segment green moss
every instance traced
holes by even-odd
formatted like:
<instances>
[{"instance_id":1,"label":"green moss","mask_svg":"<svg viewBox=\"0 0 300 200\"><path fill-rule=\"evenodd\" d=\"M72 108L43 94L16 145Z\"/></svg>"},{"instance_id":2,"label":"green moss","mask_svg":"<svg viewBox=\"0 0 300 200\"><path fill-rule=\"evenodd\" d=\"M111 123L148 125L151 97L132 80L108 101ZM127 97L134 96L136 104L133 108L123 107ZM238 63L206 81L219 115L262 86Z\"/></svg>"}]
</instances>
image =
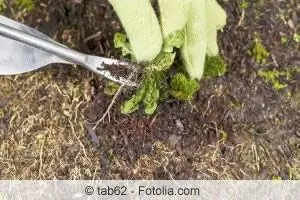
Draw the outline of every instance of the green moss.
<instances>
[{"instance_id":1,"label":"green moss","mask_svg":"<svg viewBox=\"0 0 300 200\"><path fill-rule=\"evenodd\" d=\"M189 79L188 77L181 73L177 73L176 75L172 77L170 84L170 94L175 98L179 100L186 101L190 101L195 93L199 88L199 85L197 81L195 80Z\"/></svg>"},{"instance_id":2,"label":"green moss","mask_svg":"<svg viewBox=\"0 0 300 200\"><path fill-rule=\"evenodd\" d=\"M292 72L293 73L297 71L293 69L283 71L279 71L275 69L271 70L260 70L258 71L258 75L263 78L265 82L272 84L272 87L277 90L280 90L286 88L288 85L281 82L280 79L280 78L284 78L286 80L290 80L292 76Z\"/></svg>"},{"instance_id":3,"label":"green moss","mask_svg":"<svg viewBox=\"0 0 300 200\"><path fill-rule=\"evenodd\" d=\"M223 75L227 71L227 67L223 60L220 56L216 56L212 57L207 56L206 59L204 73L204 77L206 78L219 77Z\"/></svg>"},{"instance_id":4,"label":"green moss","mask_svg":"<svg viewBox=\"0 0 300 200\"><path fill-rule=\"evenodd\" d=\"M254 58L255 62L256 62L260 64L264 64L266 63L268 58L270 54L269 53L262 43L262 42L259 38L255 37L253 43L251 51L248 53Z\"/></svg>"},{"instance_id":5,"label":"green moss","mask_svg":"<svg viewBox=\"0 0 300 200\"><path fill-rule=\"evenodd\" d=\"M27 9L29 11L33 10L34 6L34 0L16 0L16 5L21 8Z\"/></svg>"}]
</instances>

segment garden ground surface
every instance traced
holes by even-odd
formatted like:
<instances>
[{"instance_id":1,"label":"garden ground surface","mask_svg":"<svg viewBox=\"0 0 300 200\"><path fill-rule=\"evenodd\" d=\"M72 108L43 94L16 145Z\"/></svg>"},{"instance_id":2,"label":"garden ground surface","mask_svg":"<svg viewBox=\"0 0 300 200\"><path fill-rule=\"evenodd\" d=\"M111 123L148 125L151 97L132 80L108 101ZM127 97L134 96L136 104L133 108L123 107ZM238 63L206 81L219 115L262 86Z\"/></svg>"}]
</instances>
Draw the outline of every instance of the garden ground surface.
<instances>
[{"instance_id":1,"label":"garden ground surface","mask_svg":"<svg viewBox=\"0 0 300 200\"><path fill-rule=\"evenodd\" d=\"M92 129L94 122L101 117L111 102L112 97L103 93L107 81L83 68L72 66L53 65L34 72L16 76L0 76L0 179L233 179L300 179L300 75L297 71L300 67L300 45L296 33L300 34L300 2L295 0L265 0L244 2L236 0L219 1L228 13L228 24L219 35L220 51L228 66L228 72L222 77L202 81L200 89L193 102L187 103L170 100L162 104L153 116L145 116L141 111L128 116L120 114L120 103L129 97L130 93L126 88L121 94L105 120L99 124L95 132ZM116 16L106 0L41 0L36 3L33 11L26 11L11 5L3 12L8 16L38 29L66 45L90 54L119 58L120 52L114 49L112 42L114 33L122 29ZM269 53L266 64L258 64L250 53L253 48L254 38L259 38ZM259 70L274 70L284 75L274 79L285 87L279 90L275 83L259 76ZM85 96L90 95L85 82L93 83L93 101L87 102Z\"/></svg>"}]
</instances>

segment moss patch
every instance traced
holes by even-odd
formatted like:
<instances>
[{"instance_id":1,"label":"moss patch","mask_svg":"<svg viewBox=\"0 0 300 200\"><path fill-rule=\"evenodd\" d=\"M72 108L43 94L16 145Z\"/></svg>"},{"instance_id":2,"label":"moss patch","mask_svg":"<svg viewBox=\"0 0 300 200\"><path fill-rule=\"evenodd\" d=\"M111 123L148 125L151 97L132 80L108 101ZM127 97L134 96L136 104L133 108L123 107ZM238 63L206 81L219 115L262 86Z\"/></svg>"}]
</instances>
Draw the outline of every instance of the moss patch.
<instances>
[{"instance_id":1,"label":"moss patch","mask_svg":"<svg viewBox=\"0 0 300 200\"><path fill-rule=\"evenodd\" d=\"M216 56L212 57L207 56L206 59L205 65L204 76L206 78L219 77L223 75L227 71L227 67L223 60L220 56Z\"/></svg>"},{"instance_id":2,"label":"moss patch","mask_svg":"<svg viewBox=\"0 0 300 200\"><path fill-rule=\"evenodd\" d=\"M288 85L282 82L280 79L283 79L287 81L290 80L294 73L295 73L299 70L295 69L288 69L283 71L279 71L279 70L274 69L272 70L259 70L258 73L259 76L264 79L265 82L270 83L275 90L280 90L286 88Z\"/></svg>"},{"instance_id":3,"label":"moss patch","mask_svg":"<svg viewBox=\"0 0 300 200\"><path fill-rule=\"evenodd\" d=\"M195 80L189 79L188 77L181 73L177 73L176 75L172 77L170 85L170 94L175 98L179 100L188 101L192 99L193 97L193 96L199 88L199 85L197 81Z\"/></svg>"},{"instance_id":4,"label":"moss patch","mask_svg":"<svg viewBox=\"0 0 300 200\"><path fill-rule=\"evenodd\" d=\"M253 43L252 48L249 52L250 55L254 58L255 62L259 63L260 64L264 64L266 63L268 58L270 54L269 53L265 47L262 43L262 41L257 37L255 37Z\"/></svg>"}]
</instances>

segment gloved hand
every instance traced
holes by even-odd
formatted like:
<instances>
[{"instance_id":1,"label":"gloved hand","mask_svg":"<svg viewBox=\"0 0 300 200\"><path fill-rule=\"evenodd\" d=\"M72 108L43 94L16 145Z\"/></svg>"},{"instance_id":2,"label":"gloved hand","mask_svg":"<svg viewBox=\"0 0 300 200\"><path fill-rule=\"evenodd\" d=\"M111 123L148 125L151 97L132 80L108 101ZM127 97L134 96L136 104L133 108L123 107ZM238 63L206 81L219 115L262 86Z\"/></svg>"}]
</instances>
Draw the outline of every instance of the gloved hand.
<instances>
[{"instance_id":1,"label":"gloved hand","mask_svg":"<svg viewBox=\"0 0 300 200\"><path fill-rule=\"evenodd\" d=\"M200 79L203 73L206 54L213 56L218 54L217 35L217 30L223 27L226 22L226 15L224 11L215 0L158 0L160 12L159 21L149 0L109 0L120 19L130 41L131 47L137 61L151 61L159 54L162 48L164 38L176 31L184 31L185 35L184 43L181 49L182 57L187 71L191 78L196 79Z\"/></svg>"}]
</instances>

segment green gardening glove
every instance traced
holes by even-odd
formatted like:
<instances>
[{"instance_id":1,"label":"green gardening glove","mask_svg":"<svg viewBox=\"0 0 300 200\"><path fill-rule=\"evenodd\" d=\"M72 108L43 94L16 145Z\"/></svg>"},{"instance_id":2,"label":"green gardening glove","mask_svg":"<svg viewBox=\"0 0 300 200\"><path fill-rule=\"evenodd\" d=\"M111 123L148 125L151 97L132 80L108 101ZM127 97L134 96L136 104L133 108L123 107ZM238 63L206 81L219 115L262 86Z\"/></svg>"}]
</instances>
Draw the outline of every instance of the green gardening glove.
<instances>
[{"instance_id":1,"label":"green gardening glove","mask_svg":"<svg viewBox=\"0 0 300 200\"><path fill-rule=\"evenodd\" d=\"M138 62L151 61L159 54L162 49L164 38L177 31L184 31L184 42L181 48L181 54L184 62L185 68L191 78L199 80L203 75L205 59L206 55L214 56L218 54L217 35L217 30L222 28L226 23L226 15L224 11L215 0L158 0L160 15L158 18L149 0L109 0L117 14L127 34L134 56Z\"/></svg>"}]
</instances>

